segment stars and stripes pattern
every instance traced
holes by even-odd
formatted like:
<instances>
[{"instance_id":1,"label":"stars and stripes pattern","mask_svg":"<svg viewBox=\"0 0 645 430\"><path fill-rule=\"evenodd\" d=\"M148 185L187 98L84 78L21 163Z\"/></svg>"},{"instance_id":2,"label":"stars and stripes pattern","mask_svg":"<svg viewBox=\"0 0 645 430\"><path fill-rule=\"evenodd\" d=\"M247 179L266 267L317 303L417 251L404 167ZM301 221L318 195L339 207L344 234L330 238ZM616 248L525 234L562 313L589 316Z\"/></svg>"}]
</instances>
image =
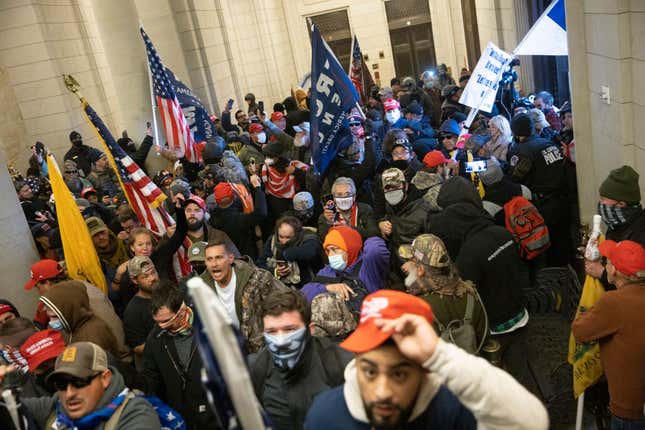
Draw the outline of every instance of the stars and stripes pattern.
<instances>
[{"instance_id":1,"label":"stars and stripes pattern","mask_svg":"<svg viewBox=\"0 0 645 430\"><path fill-rule=\"evenodd\" d=\"M357 91L363 104L366 104L368 99L370 90L374 84L374 82L369 71L364 62L361 50L356 36L354 36L352 47L352 58L350 68L349 76Z\"/></svg>"},{"instance_id":2,"label":"stars and stripes pattern","mask_svg":"<svg viewBox=\"0 0 645 430\"><path fill-rule=\"evenodd\" d=\"M160 204L166 199L166 195L162 191L125 152L117 143L99 116L87 102L83 100L83 108L89 120L94 127L108 151L106 153L111 162L112 166L118 174L118 178L130 205L143 225L157 235L162 236L166 231L166 227L174 222Z\"/></svg>"},{"instance_id":3,"label":"stars and stripes pattern","mask_svg":"<svg viewBox=\"0 0 645 430\"><path fill-rule=\"evenodd\" d=\"M193 135L189 127L173 87L159 56L150 39L142 27L140 31L144 41L153 84L153 90L164 128L169 147L179 151L181 155L185 155L188 161L195 163L200 162L200 155L197 150Z\"/></svg>"},{"instance_id":4,"label":"stars and stripes pattern","mask_svg":"<svg viewBox=\"0 0 645 430\"><path fill-rule=\"evenodd\" d=\"M163 236L169 226L175 223L161 204L167 197L163 192L124 151L117 143L99 116L87 102L83 100L83 108L89 120L96 130L99 137L107 150L106 153L112 166L118 174L118 178L130 206L136 214L141 224L151 231L158 237ZM173 267L178 280L181 276L185 276L192 270L188 259L188 249L191 245L190 240L186 238L182 247L178 250L173 259Z\"/></svg>"},{"instance_id":5,"label":"stars and stripes pattern","mask_svg":"<svg viewBox=\"0 0 645 430\"><path fill-rule=\"evenodd\" d=\"M293 174L285 173L281 173L279 170L272 166L267 166L266 164L262 166L261 174L261 178L264 184L267 193L278 198L287 199L292 199L296 192L296 182ZM290 166L300 170L308 170L309 166L297 160L292 160L289 165Z\"/></svg>"}]
</instances>

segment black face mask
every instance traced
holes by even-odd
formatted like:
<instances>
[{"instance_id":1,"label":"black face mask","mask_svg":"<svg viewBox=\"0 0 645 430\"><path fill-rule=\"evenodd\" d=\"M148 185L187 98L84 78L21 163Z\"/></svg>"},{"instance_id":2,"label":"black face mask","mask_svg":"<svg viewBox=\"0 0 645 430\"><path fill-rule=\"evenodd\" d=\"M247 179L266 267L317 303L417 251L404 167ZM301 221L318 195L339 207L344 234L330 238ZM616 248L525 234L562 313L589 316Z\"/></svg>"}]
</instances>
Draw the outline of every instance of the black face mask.
<instances>
[{"instance_id":1,"label":"black face mask","mask_svg":"<svg viewBox=\"0 0 645 430\"><path fill-rule=\"evenodd\" d=\"M72 141L72 145L76 147L79 147L83 145L83 143L82 139L76 139Z\"/></svg>"},{"instance_id":2,"label":"black face mask","mask_svg":"<svg viewBox=\"0 0 645 430\"><path fill-rule=\"evenodd\" d=\"M404 171L408 168L410 160L395 160L391 162L391 164L392 166L401 170Z\"/></svg>"}]
</instances>

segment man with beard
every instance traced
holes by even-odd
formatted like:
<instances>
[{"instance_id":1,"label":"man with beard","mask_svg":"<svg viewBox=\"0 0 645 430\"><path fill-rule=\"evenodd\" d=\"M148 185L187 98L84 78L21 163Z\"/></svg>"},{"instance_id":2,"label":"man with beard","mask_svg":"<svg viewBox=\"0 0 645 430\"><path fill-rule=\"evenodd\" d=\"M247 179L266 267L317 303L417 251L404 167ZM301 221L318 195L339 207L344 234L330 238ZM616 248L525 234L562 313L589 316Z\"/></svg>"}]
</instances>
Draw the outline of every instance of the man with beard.
<instances>
[{"instance_id":1,"label":"man with beard","mask_svg":"<svg viewBox=\"0 0 645 430\"><path fill-rule=\"evenodd\" d=\"M359 327L339 346L354 353L356 358L345 367L345 385L321 393L315 400L306 418L305 428L309 430L398 429L418 430L431 428L444 429L504 429L508 428L541 429L548 428L548 414L540 401L504 371L440 339L432 328L433 314L429 305L421 299L398 291L381 290L366 297L362 306Z\"/></svg>"},{"instance_id":2,"label":"man with beard","mask_svg":"<svg viewBox=\"0 0 645 430\"><path fill-rule=\"evenodd\" d=\"M421 234L409 245L402 245L398 251L399 255L405 262L401 268L406 275L404 283L407 293L417 296L430 304L434 315L433 327L444 339L448 338L459 347L472 354L478 354L487 336L488 328L487 316L482 302L472 282L461 279L456 268L440 238L430 234ZM462 336L458 335L460 329Z\"/></svg>"},{"instance_id":3,"label":"man with beard","mask_svg":"<svg viewBox=\"0 0 645 430\"><path fill-rule=\"evenodd\" d=\"M128 260L128 254L126 246L123 240L117 237L99 217L90 217L84 221L88 229L99 258L108 265L111 269L115 269Z\"/></svg>"},{"instance_id":4,"label":"man with beard","mask_svg":"<svg viewBox=\"0 0 645 430\"><path fill-rule=\"evenodd\" d=\"M144 351L146 338L154 326L151 309L151 301L153 290L159 287L159 277L156 269L152 261L149 257L143 256L134 256L128 263L128 270L132 281L138 288L138 292L130 301L125 309L123 317L126 344L131 347L136 355L135 357L140 359Z\"/></svg>"},{"instance_id":5,"label":"man with beard","mask_svg":"<svg viewBox=\"0 0 645 430\"><path fill-rule=\"evenodd\" d=\"M96 160L100 158L101 151L95 148L84 145L81 134L76 131L72 131L69 136L69 139L73 146L67 152L64 157L65 161L70 160L74 162L83 173L83 176L88 176L92 168L92 160Z\"/></svg>"}]
</instances>

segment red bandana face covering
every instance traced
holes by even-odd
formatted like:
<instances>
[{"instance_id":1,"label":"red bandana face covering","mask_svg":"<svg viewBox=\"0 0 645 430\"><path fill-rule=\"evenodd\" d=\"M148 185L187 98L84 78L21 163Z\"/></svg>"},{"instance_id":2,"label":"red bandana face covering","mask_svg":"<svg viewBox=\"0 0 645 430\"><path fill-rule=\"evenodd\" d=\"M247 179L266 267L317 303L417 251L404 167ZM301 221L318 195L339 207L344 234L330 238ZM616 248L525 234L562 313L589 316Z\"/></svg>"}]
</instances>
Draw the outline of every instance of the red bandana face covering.
<instances>
[{"instance_id":1,"label":"red bandana face covering","mask_svg":"<svg viewBox=\"0 0 645 430\"><path fill-rule=\"evenodd\" d=\"M159 324L160 328L164 330L173 335L185 335L189 333L192 328L193 316L193 310L184 303L183 303L173 318L163 323Z\"/></svg>"}]
</instances>

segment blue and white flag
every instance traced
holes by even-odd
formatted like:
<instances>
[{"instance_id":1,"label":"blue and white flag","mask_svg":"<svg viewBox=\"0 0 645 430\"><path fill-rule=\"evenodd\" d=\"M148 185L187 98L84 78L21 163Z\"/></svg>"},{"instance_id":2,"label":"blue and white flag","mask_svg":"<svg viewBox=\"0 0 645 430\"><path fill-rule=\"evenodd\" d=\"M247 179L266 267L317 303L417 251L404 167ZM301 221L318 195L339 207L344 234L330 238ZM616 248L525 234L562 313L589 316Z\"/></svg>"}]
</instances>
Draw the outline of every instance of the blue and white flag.
<instances>
[{"instance_id":1,"label":"blue and white flag","mask_svg":"<svg viewBox=\"0 0 645 430\"><path fill-rule=\"evenodd\" d=\"M245 429L270 430L271 426L267 415L262 408L255 394L250 375L241 348L241 336L216 293L198 277L187 280L188 291L195 305L193 328L196 341L205 372L202 377L202 382L206 391L209 403L222 428L229 430L241 430Z\"/></svg>"},{"instance_id":2,"label":"blue and white flag","mask_svg":"<svg viewBox=\"0 0 645 430\"><path fill-rule=\"evenodd\" d=\"M201 142L206 141L211 138L216 134L216 128L211 120L210 115L206 108L198 97L194 94L192 90L176 77L172 71L167 67L165 67L166 74L171 84L174 88L177 99L179 102L189 127L192 132L196 142Z\"/></svg>"},{"instance_id":3,"label":"blue and white flag","mask_svg":"<svg viewBox=\"0 0 645 430\"><path fill-rule=\"evenodd\" d=\"M565 13L565 0L554 0L547 8L531 28L513 52L514 55L568 55L566 24Z\"/></svg>"},{"instance_id":4,"label":"blue and white flag","mask_svg":"<svg viewBox=\"0 0 645 430\"><path fill-rule=\"evenodd\" d=\"M312 46L311 87L310 139L312 151L312 158L316 174L324 175L328 167L339 151L350 145L352 141L347 119L348 112L354 107L359 99L358 94L351 80L329 47L323 39L317 27L313 26L311 37Z\"/></svg>"}]
</instances>

